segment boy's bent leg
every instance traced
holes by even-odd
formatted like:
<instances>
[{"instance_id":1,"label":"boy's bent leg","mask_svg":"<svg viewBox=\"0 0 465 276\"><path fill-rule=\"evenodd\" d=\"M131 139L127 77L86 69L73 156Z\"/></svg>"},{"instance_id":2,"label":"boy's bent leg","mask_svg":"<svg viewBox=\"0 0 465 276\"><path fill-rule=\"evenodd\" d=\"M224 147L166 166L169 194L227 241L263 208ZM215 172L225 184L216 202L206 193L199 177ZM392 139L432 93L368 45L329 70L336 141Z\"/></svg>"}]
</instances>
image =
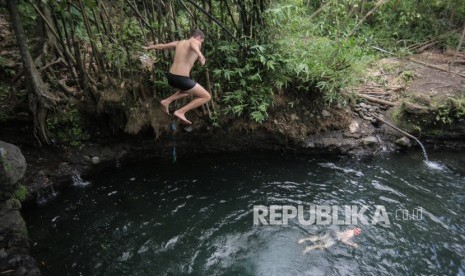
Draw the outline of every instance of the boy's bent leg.
<instances>
[{"instance_id":1,"label":"boy's bent leg","mask_svg":"<svg viewBox=\"0 0 465 276\"><path fill-rule=\"evenodd\" d=\"M186 105L173 113L173 114L184 122L188 124L191 124L191 122L185 118L185 113L206 103L211 99L211 96L201 85L197 84L192 88L184 93L197 97L196 98Z\"/></svg>"},{"instance_id":2,"label":"boy's bent leg","mask_svg":"<svg viewBox=\"0 0 465 276\"><path fill-rule=\"evenodd\" d=\"M317 249L321 249L325 248L324 246L320 245L313 245L315 246L310 246L305 248L303 252L304 254L310 251Z\"/></svg>"},{"instance_id":3,"label":"boy's bent leg","mask_svg":"<svg viewBox=\"0 0 465 276\"><path fill-rule=\"evenodd\" d=\"M168 114L169 114L169 105L175 100L183 98L189 96L189 94L181 92L182 91L177 91L169 97L161 101L160 102L163 108L163 111Z\"/></svg>"},{"instance_id":4,"label":"boy's bent leg","mask_svg":"<svg viewBox=\"0 0 465 276\"><path fill-rule=\"evenodd\" d=\"M320 237L316 235L312 235L314 236L308 236L310 237L300 239L298 242L298 243L302 243L308 241L315 242L321 239L320 238Z\"/></svg>"}]
</instances>

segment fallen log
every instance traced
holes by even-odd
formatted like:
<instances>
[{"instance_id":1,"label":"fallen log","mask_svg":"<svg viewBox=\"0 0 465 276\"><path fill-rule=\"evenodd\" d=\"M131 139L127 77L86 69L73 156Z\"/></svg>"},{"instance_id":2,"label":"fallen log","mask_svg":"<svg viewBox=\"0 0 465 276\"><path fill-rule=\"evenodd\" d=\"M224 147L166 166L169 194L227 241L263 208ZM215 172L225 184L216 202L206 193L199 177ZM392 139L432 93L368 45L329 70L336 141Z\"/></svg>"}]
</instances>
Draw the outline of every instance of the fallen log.
<instances>
[{"instance_id":1,"label":"fallen log","mask_svg":"<svg viewBox=\"0 0 465 276\"><path fill-rule=\"evenodd\" d=\"M464 78L465 78L465 74L463 74L456 72L450 71L448 70L435 65L434 65L421 61L411 58L406 58L406 59L411 61L422 65L430 68L435 69L446 72L452 74L460 76Z\"/></svg>"},{"instance_id":2,"label":"fallen log","mask_svg":"<svg viewBox=\"0 0 465 276\"><path fill-rule=\"evenodd\" d=\"M376 103L389 106L397 106L397 103L380 99L366 95L362 94L356 93L357 96L366 100Z\"/></svg>"},{"instance_id":3,"label":"fallen log","mask_svg":"<svg viewBox=\"0 0 465 276\"><path fill-rule=\"evenodd\" d=\"M366 95L358 93L352 93L359 97L369 101L375 103L387 106L397 106L397 103L389 101L384 100ZM352 94L346 91L341 92L345 94L351 96Z\"/></svg>"}]
</instances>

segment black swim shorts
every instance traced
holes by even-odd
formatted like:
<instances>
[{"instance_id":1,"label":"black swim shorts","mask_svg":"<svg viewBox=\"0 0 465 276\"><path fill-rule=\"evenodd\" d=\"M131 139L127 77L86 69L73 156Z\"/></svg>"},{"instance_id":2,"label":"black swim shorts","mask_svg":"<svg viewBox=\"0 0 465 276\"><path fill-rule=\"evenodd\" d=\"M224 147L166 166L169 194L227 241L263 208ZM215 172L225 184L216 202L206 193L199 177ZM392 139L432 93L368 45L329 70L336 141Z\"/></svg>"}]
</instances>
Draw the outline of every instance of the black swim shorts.
<instances>
[{"instance_id":1,"label":"black swim shorts","mask_svg":"<svg viewBox=\"0 0 465 276\"><path fill-rule=\"evenodd\" d=\"M175 88L179 89L183 92L184 92L193 88L196 84L196 82L189 78L189 77L177 75L168 72L166 75L169 85Z\"/></svg>"}]
</instances>

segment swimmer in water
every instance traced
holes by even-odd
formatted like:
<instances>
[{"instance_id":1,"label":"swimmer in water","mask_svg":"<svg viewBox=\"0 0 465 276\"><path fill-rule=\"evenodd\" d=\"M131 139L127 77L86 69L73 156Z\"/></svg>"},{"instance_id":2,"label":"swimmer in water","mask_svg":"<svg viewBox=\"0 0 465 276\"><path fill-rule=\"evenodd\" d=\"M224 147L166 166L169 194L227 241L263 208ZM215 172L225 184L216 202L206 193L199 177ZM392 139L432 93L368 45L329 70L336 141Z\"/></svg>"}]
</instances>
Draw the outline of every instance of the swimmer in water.
<instances>
[{"instance_id":1,"label":"swimmer in water","mask_svg":"<svg viewBox=\"0 0 465 276\"><path fill-rule=\"evenodd\" d=\"M361 228L353 228L355 229L350 229L343 232L337 232L332 235L330 234L326 234L323 236L318 236L316 235L305 238L299 240L298 243L303 243L309 241L315 243L315 245L307 246L302 253L306 253L312 250L328 248L340 241L355 248L359 246L355 243L350 241L351 237L357 236L361 234Z\"/></svg>"}]
</instances>

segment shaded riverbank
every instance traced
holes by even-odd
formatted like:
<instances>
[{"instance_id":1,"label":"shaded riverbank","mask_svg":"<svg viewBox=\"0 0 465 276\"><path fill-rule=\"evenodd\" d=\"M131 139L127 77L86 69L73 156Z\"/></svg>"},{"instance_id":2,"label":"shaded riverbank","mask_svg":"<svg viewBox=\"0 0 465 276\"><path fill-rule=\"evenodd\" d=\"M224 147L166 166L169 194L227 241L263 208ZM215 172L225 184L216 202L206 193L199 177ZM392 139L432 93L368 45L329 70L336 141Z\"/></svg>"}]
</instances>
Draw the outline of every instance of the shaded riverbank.
<instances>
[{"instance_id":1,"label":"shaded riverbank","mask_svg":"<svg viewBox=\"0 0 465 276\"><path fill-rule=\"evenodd\" d=\"M36 148L31 137L16 133L14 138L22 150L28 162L28 168L25 178L20 182L30 191L28 199L39 200L37 191L50 191L50 186L57 188L64 184L69 185L76 174L83 175L92 174L104 167L119 167L122 163L149 158L160 158L172 163L173 156L174 138L177 157L216 153L223 153L257 151L274 151L308 153L312 154L331 153L343 154L360 158L391 152L416 150L421 151L415 141L407 139L403 134L380 122L362 119L350 110L325 111L316 119L310 115L299 117L295 114L281 114L263 125L248 124L238 119L220 128L214 128L205 125L195 126L192 132L187 132L180 125L176 133L167 132L162 136L156 139L149 133L137 135L121 135L98 138L75 147L68 146ZM429 149L463 149L465 145L460 135L449 139L442 137L419 138ZM310 128L323 130L313 134L303 135ZM386 121L393 123L386 117ZM363 105L370 108L368 104Z\"/></svg>"}]
</instances>

